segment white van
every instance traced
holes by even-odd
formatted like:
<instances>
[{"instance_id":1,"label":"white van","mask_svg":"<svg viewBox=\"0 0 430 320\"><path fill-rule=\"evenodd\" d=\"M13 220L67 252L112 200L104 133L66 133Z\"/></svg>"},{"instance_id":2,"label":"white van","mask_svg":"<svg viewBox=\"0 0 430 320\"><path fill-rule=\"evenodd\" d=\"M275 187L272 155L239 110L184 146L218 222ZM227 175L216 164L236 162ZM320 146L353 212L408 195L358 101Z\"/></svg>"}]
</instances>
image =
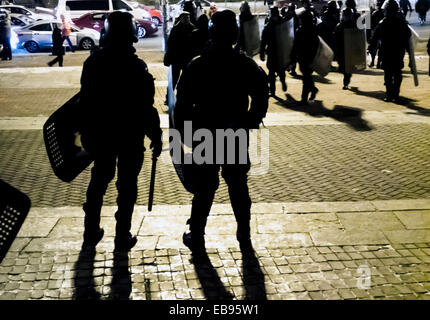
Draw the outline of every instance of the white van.
<instances>
[{"instance_id":1,"label":"white van","mask_svg":"<svg viewBox=\"0 0 430 320\"><path fill-rule=\"evenodd\" d=\"M151 20L151 16L149 12L139 7L137 2L134 2L122 0L59 0L56 8L54 13L57 18L62 14L69 19L78 18L87 13L95 11L110 11L119 10L126 11L133 15L135 19L147 20Z\"/></svg>"}]
</instances>

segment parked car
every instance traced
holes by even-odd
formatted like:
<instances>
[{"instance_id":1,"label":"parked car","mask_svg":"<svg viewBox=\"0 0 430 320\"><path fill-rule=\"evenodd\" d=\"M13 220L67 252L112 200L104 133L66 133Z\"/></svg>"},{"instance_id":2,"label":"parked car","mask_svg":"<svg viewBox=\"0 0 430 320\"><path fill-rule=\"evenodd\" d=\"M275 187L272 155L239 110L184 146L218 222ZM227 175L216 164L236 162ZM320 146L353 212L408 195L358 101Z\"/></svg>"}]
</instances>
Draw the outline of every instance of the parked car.
<instances>
[{"instance_id":1,"label":"parked car","mask_svg":"<svg viewBox=\"0 0 430 320\"><path fill-rule=\"evenodd\" d=\"M161 11L156 9L153 7L147 6L140 4L139 6L141 7L150 13L151 17L153 22L158 24L159 25L163 23L163 18L162 13Z\"/></svg>"},{"instance_id":2,"label":"parked car","mask_svg":"<svg viewBox=\"0 0 430 320\"><path fill-rule=\"evenodd\" d=\"M48 20L53 18L53 16L48 14L42 13L37 13L30 10L23 6L18 5L14 5L8 4L10 5L0 5L0 8L4 9L10 12L11 14L24 15L31 18L35 20Z\"/></svg>"},{"instance_id":3,"label":"parked car","mask_svg":"<svg viewBox=\"0 0 430 320\"><path fill-rule=\"evenodd\" d=\"M181 0L174 4L170 5L169 8L169 16L170 20L174 21L182 12L183 10L185 0ZM200 0L201 5L203 9L203 12L200 11L200 9L195 8L197 17L198 16L205 11L207 11L208 13L211 2L206 0Z\"/></svg>"},{"instance_id":4,"label":"parked car","mask_svg":"<svg viewBox=\"0 0 430 320\"><path fill-rule=\"evenodd\" d=\"M67 17L72 19L77 18L88 13L96 11L108 11L123 10L129 12L136 19L151 20L151 16L148 11L144 10L134 3L123 0L96 0L98 1L90 0L58 0L58 4L56 8L54 14L58 19L62 13Z\"/></svg>"},{"instance_id":5,"label":"parked car","mask_svg":"<svg viewBox=\"0 0 430 320\"><path fill-rule=\"evenodd\" d=\"M100 32L104 26L104 22L110 12L106 11L99 12L94 12L88 13L78 18L72 19L73 23L77 26L83 28L90 28ZM150 35L158 31L158 25L151 21L139 19L135 19L137 27L138 37L142 38L148 35Z\"/></svg>"},{"instance_id":6,"label":"parked car","mask_svg":"<svg viewBox=\"0 0 430 320\"><path fill-rule=\"evenodd\" d=\"M36 22L36 20L26 15L18 14L10 14L11 23L11 27L12 29L16 28L20 28L26 26L27 26Z\"/></svg>"},{"instance_id":7,"label":"parked car","mask_svg":"<svg viewBox=\"0 0 430 320\"><path fill-rule=\"evenodd\" d=\"M57 24L58 27L61 28L61 21L53 20L42 20L35 23L15 30L18 38L18 48L24 48L29 52L33 53L38 51L41 49L47 49L52 47L52 38L53 24ZM100 33L95 30L87 28L82 28L72 25L70 38L72 45L88 51L99 44Z\"/></svg>"}]
</instances>

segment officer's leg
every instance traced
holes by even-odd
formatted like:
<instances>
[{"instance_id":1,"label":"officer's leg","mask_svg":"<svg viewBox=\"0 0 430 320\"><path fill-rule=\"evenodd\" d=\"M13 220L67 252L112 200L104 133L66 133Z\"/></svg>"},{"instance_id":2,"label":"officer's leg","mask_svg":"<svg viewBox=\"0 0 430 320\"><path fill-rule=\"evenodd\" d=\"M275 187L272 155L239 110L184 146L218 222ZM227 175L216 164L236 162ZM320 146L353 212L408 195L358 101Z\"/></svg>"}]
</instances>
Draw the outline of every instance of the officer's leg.
<instances>
[{"instance_id":1,"label":"officer's leg","mask_svg":"<svg viewBox=\"0 0 430 320\"><path fill-rule=\"evenodd\" d=\"M269 84L270 94L274 96L276 91L276 74L274 70L270 69L269 70L268 76L269 80Z\"/></svg>"},{"instance_id":2,"label":"officer's leg","mask_svg":"<svg viewBox=\"0 0 430 320\"><path fill-rule=\"evenodd\" d=\"M218 174L219 170L219 165L194 165L193 170L193 178L196 189L192 202L191 216L187 223L189 224L191 233L187 234L184 234L183 238L184 244L188 246L190 249L201 250L204 248L204 240L205 228L210 211L216 191L219 185L219 178Z\"/></svg>"},{"instance_id":3,"label":"officer's leg","mask_svg":"<svg viewBox=\"0 0 430 320\"><path fill-rule=\"evenodd\" d=\"M230 199L233 210L237 223L237 237L240 242L249 241L250 237L250 219L251 215L250 211L251 207L251 201L247 182L248 176L248 172L250 168L250 164L239 164L235 165L223 165L222 171L222 175L228 187Z\"/></svg>"},{"instance_id":4,"label":"officer's leg","mask_svg":"<svg viewBox=\"0 0 430 320\"><path fill-rule=\"evenodd\" d=\"M394 99L398 99L399 97L401 84L402 82L402 70L400 69L398 69L393 72L393 97Z\"/></svg>"},{"instance_id":5,"label":"officer's leg","mask_svg":"<svg viewBox=\"0 0 430 320\"><path fill-rule=\"evenodd\" d=\"M348 89L347 88L350 83L350 82L352 75L351 73L344 73L343 83L344 87L344 89Z\"/></svg>"},{"instance_id":6,"label":"officer's leg","mask_svg":"<svg viewBox=\"0 0 430 320\"><path fill-rule=\"evenodd\" d=\"M282 85L282 89L285 93L287 91L287 87L285 74L285 70L282 70L277 72L280 79L280 81Z\"/></svg>"},{"instance_id":7,"label":"officer's leg","mask_svg":"<svg viewBox=\"0 0 430 320\"><path fill-rule=\"evenodd\" d=\"M172 88L175 89L180 76L181 67L180 66L176 64L172 64Z\"/></svg>"},{"instance_id":8,"label":"officer's leg","mask_svg":"<svg viewBox=\"0 0 430 320\"><path fill-rule=\"evenodd\" d=\"M63 65L63 55L59 55L58 58L59 66L62 67Z\"/></svg>"},{"instance_id":9,"label":"officer's leg","mask_svg":"<svg viewBox=\"0 0 430 320\"><path fill-rule=\"evenodd\" d=\"M118 176L116 185L118 192L117 202L118 210L115 215L117 223L116 226L116 233L117 237L128 236L131 228L132 215L137 198L138 187L137 184L138 176L141 170L143 162L144 150L142 142L133 146L128 144L119 152L118 159Z\"/></svg>"},{"instance_id":10,"label":"officer's leg","mask_svg":"<svg viewBox=\"0 0 430 320\"><path fill-rule=\"evenodd\" d=\"M393 74L391 68L385 68L384 71L384 78L386 89L386 100L391 101L393 98Z\"/></svg>"},{"instance_id":11,"label":"officer's leg","mask_svg":"<svg viewBox=\"0 0 430 320\"><path fill-rule=\"evenodd\" d=\"M101 208L103 203L103 198L109 183L114 178L115 172L116 157L115 153L100 153L95 155L94 165L91 172L91 179L87 191L86 198L86 202L83 207L85 212L85 229L84 238L91 237L99 230Z\"/></svg>"}]
</instances>

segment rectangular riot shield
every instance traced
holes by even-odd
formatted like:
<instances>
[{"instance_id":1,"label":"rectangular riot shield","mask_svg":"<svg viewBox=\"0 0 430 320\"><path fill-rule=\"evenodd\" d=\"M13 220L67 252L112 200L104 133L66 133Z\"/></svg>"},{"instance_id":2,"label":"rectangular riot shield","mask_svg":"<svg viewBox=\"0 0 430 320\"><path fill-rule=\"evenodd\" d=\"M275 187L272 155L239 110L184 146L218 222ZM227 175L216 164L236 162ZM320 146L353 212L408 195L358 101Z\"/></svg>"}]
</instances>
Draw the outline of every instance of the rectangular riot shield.
<instances>
[{"instance_id":1,"label":"rectangular riot shield","mask_svg":"<svg viewBox=\"0 0 430 320\"><path fill-rule=\"evenodd\" d=\"M1 263L17 235L30 209L31 203L29 197L0 179L0 263Z\"/></svg>"},{"instance_id":2,"label":"rectangular riot shield","mask_svg":"<svg viewBox=\"0 0 430 320\"><path fill-rule=\"evenodd\" d=\"M419 37L418 35L413 28L409 25L410 31L411 31L411 35L409 39L409 49L410 47L409 55L409 59L410 63L409 63L413 77L415 86L418 86L419 84L417 71L415 57L415 47L418 41Z\"/></svg>"},{"instance_id":3,"label":"rectangular riot shield","mask_svg":"<svg viewBox=\"0 0 430 320\"><path fill-rule=\"evenodd\" d=\"M260 49L260 35L258 19L255 15L251 20L243 22L244 41L245 49L246 54L250 57L252 57L258 54Z\"/></svg>"},{"instance_id":4,"label":"rectangular riot shield","mask_svg":"<svg viewBox=\"0 0 430 320\"><path fill-rule=\"evenodd\" d=\"M290 63L290 56L292 49L294 41L294 19L290 19L275 26L275 36L276 46L278 50L277 54L278 70L282 70L286 68Z\"/></svg>"},{"instance_id":5,"label":"rectangular riot shield","mask_svg":"<svg viewBox=\"0 0 430 320\"><path fill-rule=\"evenodd\" d=\"M345 73L352 73L366 69L366 57L367 59L366 50L366 34L365 29L344 29L344 45L345 67Z\"/></svg>"},{"instance_id":6,"label":"rectangular riot shield","mask_svg":"<svg viewBox=\"0 0 430 320\"><path fill-rule=\"evenodd\" d=\"M80 140L80 134L78 130L78 123L80 114L79 103L80 93L78 93L51 115L44 125L43 130L45 145L51 166L56 176L65 182L70 182L91 164L93 160L89 154L82 147Z\"/></svg>"},{"instance_id":7,"label":"rectangular riot shield","mask_svg":"<svg viewBox=\"0 0 430 320\"><path fill-rule=\"evenodd\" d=\"M317 72L320 76L324 77L330 72L331 66L334 56L334 54L332 50L324 41L320 36L319 39L319 45L314 59L310 66L313 71Z\"/></svg>"},{"instance_id":8,"label":"rectangular riot shield","mask_svg":"<svg viewBox=\"0 0 430 320\"><path fill-rule=\"evenodd\" d=\"M186 153L181 141L175 134L171 134L172 138L169 142L170 146L170 154L174 168L182 184L187 191L194 194L193 177L192 168L192 164L185 164L185 158L192 157L192 154ZM176 103L176 97L172 83L172 67L169 68L169 73L167 90L167 94L169 118L169 125L170 129L176 129L177 127L174 120L174 115ZM179 154L174 151L179 150Z\"/></svg>"}]
</instances>

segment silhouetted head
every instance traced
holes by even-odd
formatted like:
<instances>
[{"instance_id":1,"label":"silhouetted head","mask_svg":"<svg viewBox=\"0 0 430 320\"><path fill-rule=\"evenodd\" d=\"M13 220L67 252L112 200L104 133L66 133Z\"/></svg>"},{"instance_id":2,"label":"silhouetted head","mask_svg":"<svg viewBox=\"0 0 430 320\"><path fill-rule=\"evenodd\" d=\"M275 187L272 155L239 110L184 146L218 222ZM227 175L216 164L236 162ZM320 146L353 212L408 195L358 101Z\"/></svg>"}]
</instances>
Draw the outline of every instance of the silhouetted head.
<instances>
[{"instance_id":1,"label":"silhouetted head","mask_svg":"<svg viewBox=\"0 0 430 320\"><path fill-rule=\"evenodd\" d=\"M270 11L270 18L272 19L276 19L280 17L280 15L278 7L275 7L275 6L271 8Z\"/></svg>"},{"instance_id":2,"label":"silhouetted head","mask_svg":"<svg viewBox=\"0 0 430 320\"><path fill-rule=\"evenodd\" d=\"M376 4L376 7L379 9L381 9L385 1L386 0L378 0Z\"/></svg>"},{"instance_id":3,"label":"silhouetted head","mask_svg":"<svg viewBox=\"0 0 430 320\"><path fill-rule=\"evenodd\" d=\"M355 9L356 8L356 4L355 0L346 0L345 5L347 8L351 8Z\"/></svg>"},{"instance_id":4,"label":"silhouetted head","mask_svg":"<svg viewBox=\"0 0 430 320\"><path fill-rule=\"evenodd\" d=\"M183 24L184 25L191 24L191 17L189 12L185 11L183 11L176 19L175 21L175 25Z\"/></svg>"},{"instance_id":5,"label":"silhouetted head","mask_svg":"<svg viewBox=\"0 0 430 320\"><path fill-rule=\"evenodd\" d=\"M130 13L126 12L118 11L113 11L108 17L105 21L105 26L106 34L105 38L107 43L111 43L123 45L129 45L138 42L137 35L136 26L133 17Z\"/></svg>"},{"instance_id":6,"label":"silhouetted head","mask_svg":"<svg viewBox=\"0 0 430 320\"><path fill-rule=\"evenodd\" d=\"M294 3L290 3L289 5L288 3L288 11L295 11L296 9L296 5Z\"/></svg>"},{"instance_id":7,"label":"silhouetted head","mask_svg":"<svg viewBox=\"0 0 430 320\"><path fill-rule=\"evenodd\" d=\"M300 19L303 26L308 27L313 25L315 20L315 18L313 12L309 10L304 10L300 15Z\"/></svg>"},{"instance_id":8,"label":"silhouetted head","mask_svg":"<svg viewBox=\"0 0 430 320\"><path fill-rule=\"evenodd\" d=\"M241 4L240 9L240 13L242 14L246 14L251 13L251 10L249 5L247 1L243 1Z\"/></svg>"},{"instance_id":9,"label":"silhouetted head","mask_svg":"<svg viewBox=\"0 0 430 320\"><path fill-rule=\"evenodd\" d=\"M214 13L212 17L212 25L210 30L211 38L214 44L219 47L230 47L237 42L238 33L238 29L235 12L229 10L225 10Z\"/></svg>"},{"instance_id":10,"label":"silhouetted head","mask_svg":"<svg viewBox=\"0 0 430 320\"><path fill-rule=\"evenodd\" d=\"M338 9L338 5L336 1L334 0L330 0L332 1L329 1L327 8L328 6L328 10L333 11L337 10Z\"/></svg>"},{"instance_id":11,"label":"silhouetted head","mask_svg":"<svg viewBox=\"0 0 430 320\"><path fill-rule=\"evenodd\" d=\"M208 18L205 14L201 14L197 20L197 28L201 30L208 30L209 19Z\"/></svg>"},{"instance_id":12,"label":"silhouetted head","mask_svg":"<svg viewBox=\"0 0 430 320\"><path fill-rule=\"evenodd\" d=\"M399 7L398 3L394 0L388 0L386 1L385 1L382 7L383 10L384 8L385 16L388 17L393 17L399 14Z\"/></svg>"},{"instance_id":13,"label":"silhouetted head","mask_svg":"<svg viewBox=\"0 0 430 320\"><path fill-rule=\"evenodd\" d=\"M342 12L342 21L347 22L352 21L353 19L354 13L352 9L347 7L348 8L343 9Z\"/></svg>"}]
</instances>

